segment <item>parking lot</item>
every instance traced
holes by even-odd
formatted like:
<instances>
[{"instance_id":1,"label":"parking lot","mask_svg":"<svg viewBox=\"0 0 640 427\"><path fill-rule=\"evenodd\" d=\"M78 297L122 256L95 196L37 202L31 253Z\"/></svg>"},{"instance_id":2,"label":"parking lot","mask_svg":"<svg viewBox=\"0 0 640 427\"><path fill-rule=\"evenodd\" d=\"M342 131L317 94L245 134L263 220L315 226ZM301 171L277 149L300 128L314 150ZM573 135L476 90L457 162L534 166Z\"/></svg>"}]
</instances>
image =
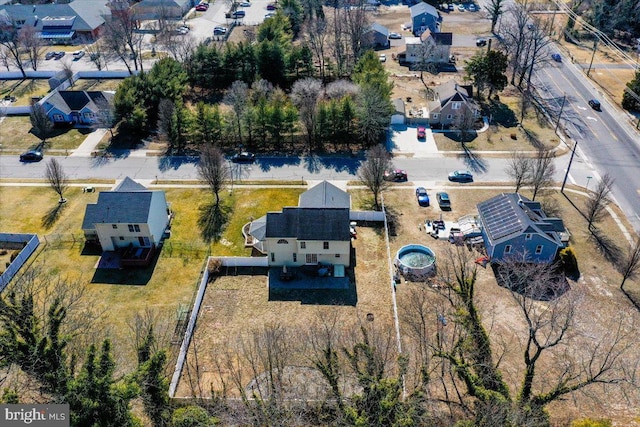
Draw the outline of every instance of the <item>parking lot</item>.
<instances>
[{"instance_id":1,"label":"parking lot","mask_svg":"<svg viewBox=\"0 0 640 427\"><path fill-rule=\"evenodd\" d=\"M230 8L230 4L226 2L212 2L210 8L205 12L196 12L196 17L187 21L191 29L190 35L196 39L196 41L201 41L213 35L213 28L217 26L223 26L229 28L234 22L238 25L258 25L263 22L267 13L274 12L267 10L267 5L274 2L270 0L250 0L251 7L243 7L239 6L237 10L241 10L245 12L245 17L236 20L232 19L227 19L225 16Z\"/></svg>"}]
</instances>

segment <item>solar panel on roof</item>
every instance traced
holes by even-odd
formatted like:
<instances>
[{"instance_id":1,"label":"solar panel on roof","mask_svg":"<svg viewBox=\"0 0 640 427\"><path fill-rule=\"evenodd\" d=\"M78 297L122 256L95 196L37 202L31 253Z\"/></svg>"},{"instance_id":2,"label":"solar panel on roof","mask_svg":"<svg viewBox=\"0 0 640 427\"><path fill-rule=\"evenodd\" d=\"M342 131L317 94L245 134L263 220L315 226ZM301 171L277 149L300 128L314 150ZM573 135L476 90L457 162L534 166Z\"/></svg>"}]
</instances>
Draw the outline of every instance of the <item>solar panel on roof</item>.
<instances>
[{"instance_id":1,"label":"solar panel on roof","mask_svg":"<svg viewBox=\"0 0 640 427\"><path fill-rule=\"evenodd\" d=\"M522 229L522 224L519 216L513 208L512 204L507 201L505 197L498 197L493 200L489 201L483 205L481 211L486 230L492 240L496 240L514 233Z\"/></svg>"}]
</instances>

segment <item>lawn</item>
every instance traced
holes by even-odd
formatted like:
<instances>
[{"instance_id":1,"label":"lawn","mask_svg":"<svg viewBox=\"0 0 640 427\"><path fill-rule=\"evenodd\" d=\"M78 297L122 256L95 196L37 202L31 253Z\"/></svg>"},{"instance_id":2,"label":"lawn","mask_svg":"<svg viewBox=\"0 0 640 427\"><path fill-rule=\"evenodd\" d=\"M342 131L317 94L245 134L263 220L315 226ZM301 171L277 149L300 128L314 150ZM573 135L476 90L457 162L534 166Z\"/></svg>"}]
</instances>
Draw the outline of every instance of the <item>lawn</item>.
<instances>
[{"instance_id":1,"label":"lawn","mask_svg":"<svg viewBox=\"0 0 640 427\"><path fill-rule=\"evenodd\" d=\"M46 79L29 79L25 80L0 80L0 98L9 95L17 98L16 102L10 104L21 106L30 105L32 97L44 97L49 91L49 86Z\"/></svg>"},{"instance_id":2,"label":"lawn","mask_svg":"<svg viewBox=\"0 0 640 427\"><path fill-rule=\"evenodd\" d=\"M67 90L86 91L116 91L118 87L122 81L122 79L81 79L74 83L73 87L72 87Z\"/></svg>"},{"instance_id":3,"label":"lawn","mask_svg":"<svg viewBox=\"0 0 640 427\"><path fill-rule=\"evenodd\" d=\"M5 117L0 128L0 141L2 141L3 152L8 153L18 153L28 149L39 145L41 140L31 132L32 127L29 116L14 116L10 117ZM57 127L52 130L51 136L47 139L47 146L45 150L72 150L78 147L92 130L88 129L60 128Z\"/></svg>"}]
</instances>

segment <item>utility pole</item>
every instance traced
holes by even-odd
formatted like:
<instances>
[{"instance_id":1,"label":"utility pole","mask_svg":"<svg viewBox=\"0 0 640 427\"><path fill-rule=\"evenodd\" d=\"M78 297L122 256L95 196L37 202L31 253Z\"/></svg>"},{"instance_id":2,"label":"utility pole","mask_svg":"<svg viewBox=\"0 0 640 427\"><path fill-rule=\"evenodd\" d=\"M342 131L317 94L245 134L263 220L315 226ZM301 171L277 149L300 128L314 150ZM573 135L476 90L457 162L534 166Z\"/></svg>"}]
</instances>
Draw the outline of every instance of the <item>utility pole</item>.
<instances>
[{"instance_id":1,"label":"utility pole","mask_svg":"<svg viewBox=\"0 0 640 427\"><path fill-rule=\"evenodd\" d=\"M592 67L592 66L596 50L597 50L598 39L596 38L595 42L594 40L594 45L591 60L586 74L588 78Z\"/></svg>"},{"instance_id":2,"label":"utility pole","mask_svg":"<svg viewBox=\"0 0 640 427\"><path fill-rule=\"evenodd\" d=\"M563 181L561 188L561 193L563 193L568 177L570 170L571 165L575 154L578 143L578 140L576 140L571 154L569 162Z\"/></svg>"},{"instance_id":3,"label":"utility pole","mask_svg":"<svg viewBox=\"0 0 640 427\"><path fill-rule=\"evenodd\" d=\"M563 110L565 104L566 98L566 94L567 93L563 94L563 100L561 106L561 107L557 121L554 133L557 133Z\"/></svg>"}]
</instances>

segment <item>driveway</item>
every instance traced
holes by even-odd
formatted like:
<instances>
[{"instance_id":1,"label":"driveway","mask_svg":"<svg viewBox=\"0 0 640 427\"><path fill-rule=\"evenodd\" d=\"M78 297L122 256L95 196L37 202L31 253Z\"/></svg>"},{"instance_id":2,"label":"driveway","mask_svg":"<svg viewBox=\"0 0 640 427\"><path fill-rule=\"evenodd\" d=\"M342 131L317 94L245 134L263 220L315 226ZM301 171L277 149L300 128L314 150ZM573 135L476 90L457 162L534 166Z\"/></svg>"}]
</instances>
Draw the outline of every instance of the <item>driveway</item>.
<instances>
[{"instance_id":1,"label":"driveway","mask_svg":"<svg viewBox=\"0 0 640 427\"><path fill-rule=\"evenodd\" d=\"M440 157L431 129L426 127L426 138L419 140L417 137L417 125L392 125L388 132L387 147L389 151L395 154L406 155L411 155L416 158L425 157Z\"/></svg>"}]
</instances>

